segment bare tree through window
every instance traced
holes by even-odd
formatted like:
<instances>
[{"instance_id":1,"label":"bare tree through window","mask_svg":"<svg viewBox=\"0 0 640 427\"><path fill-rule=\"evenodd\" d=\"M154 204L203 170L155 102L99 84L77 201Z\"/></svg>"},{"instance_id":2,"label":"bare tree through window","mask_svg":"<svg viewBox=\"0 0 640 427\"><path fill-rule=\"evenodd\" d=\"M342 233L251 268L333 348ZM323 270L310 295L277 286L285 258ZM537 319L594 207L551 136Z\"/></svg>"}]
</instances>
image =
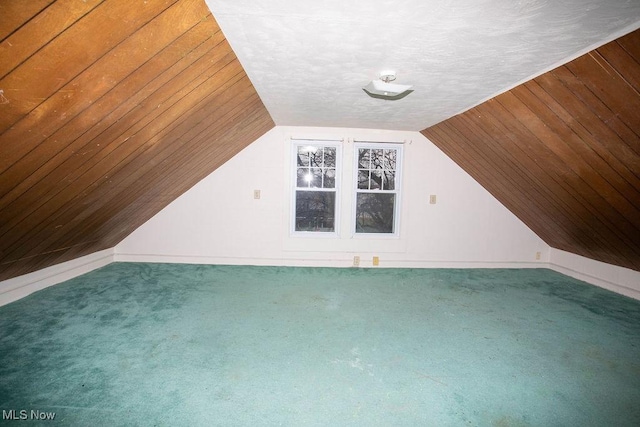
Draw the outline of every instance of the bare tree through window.
<instances>
[{"instance_id":1,"label":"bare tree through window","mask_svg":"<svg viewBox=\"0 0 640 427\"><path fill-rule=\"evenodd\" d=\"M391 147L359 146L357 150L357 165L356 214L356 233L395 233L397 193L397 175L398 171L397 164L400 148Z\"/></svg>"},{"instance_id":2,"label":"bare tree through window","mask_svg":"<svg viewBox=\"0 0 640 427\"><path fill-rule=\"evenodd\" d=\"M319 144L306 144L302 145L295 145L296 155L296 179L295 202L295 231L335 232L336 205L336 179L337 157L338 152L337 147Z\"/></svg>"}]
</instances>

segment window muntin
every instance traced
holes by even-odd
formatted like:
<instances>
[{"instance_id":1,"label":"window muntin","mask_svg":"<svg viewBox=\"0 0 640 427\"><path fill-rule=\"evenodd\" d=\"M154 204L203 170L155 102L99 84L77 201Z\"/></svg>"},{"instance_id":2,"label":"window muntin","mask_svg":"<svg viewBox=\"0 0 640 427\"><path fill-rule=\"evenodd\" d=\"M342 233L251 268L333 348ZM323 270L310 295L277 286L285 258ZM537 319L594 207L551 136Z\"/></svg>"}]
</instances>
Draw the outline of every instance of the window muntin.
<instances>
[{"instance_id":1,"label":"window muntin","mask_svg":"<svg viewBox=\"0 0 640 427\"><path fill-rule=\"evenodd\" d=\"M386 144L355 144L356 171L355 212L355 234L385 234L396 235L398 228L398 210L401 150L401 146Z\"/></svg>"},{"instance_id":2,"label":"window muntin","mask_svg":"<svg viewBox=\"0 0 640 427\"><path fill-rule=\"evenodd\" d=\"M293 201L294 205L294 217L293 232L309 232L336 233L337 199L339 156L339 149L338 145L319 142L294 143L293 147L295 158L295 184Z\"/></svg>"}]
</instances>

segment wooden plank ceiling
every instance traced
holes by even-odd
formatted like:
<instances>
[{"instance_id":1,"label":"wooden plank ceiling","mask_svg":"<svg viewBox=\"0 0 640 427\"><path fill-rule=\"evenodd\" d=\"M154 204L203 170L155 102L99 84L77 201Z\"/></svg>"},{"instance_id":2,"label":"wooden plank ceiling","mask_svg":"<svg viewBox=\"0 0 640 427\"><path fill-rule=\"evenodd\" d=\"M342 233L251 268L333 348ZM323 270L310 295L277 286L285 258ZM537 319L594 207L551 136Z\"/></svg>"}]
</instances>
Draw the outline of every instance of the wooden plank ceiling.
<instances>
[{"instance_id":1,"label":"wooden plank ceiling","mask_svg":"<svg viewBox=\"0 0 640 427\"><path fill-rule=\"evenodd\" d=\"M469 110L421 132L462 167L546 242L552 247L604 262L640 271L640 29Z\"/></svg>"},{"instance_id":2,"label":"wooden plank ceiling","mask_svg":"<svg viewBox=\"0 0 640 427\"><path fill-rule=\"evenodd\" d=\"M274 126L270 117L203 0L154 0L138 1L106 0L4 0L0 1L0 223L0 281L113 246L198 181Z\"/></svg>"}]
</instances>

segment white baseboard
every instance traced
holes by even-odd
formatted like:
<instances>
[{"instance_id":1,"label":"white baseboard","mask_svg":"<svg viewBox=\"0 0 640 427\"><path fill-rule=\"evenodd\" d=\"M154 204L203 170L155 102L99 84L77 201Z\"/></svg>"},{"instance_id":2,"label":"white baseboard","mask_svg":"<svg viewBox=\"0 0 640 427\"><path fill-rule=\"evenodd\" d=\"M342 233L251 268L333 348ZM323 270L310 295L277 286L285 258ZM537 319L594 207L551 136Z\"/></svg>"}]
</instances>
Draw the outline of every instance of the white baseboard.
<instances>
[{"instance_id":1,"label":"white baseboard","mask_svg":"<svg viewBox=\"0 0 640 427\"><path fill-rule=\"evenodd\" d=\"M196 264L239 265L276 266L331 267L352 267L353 259L352 254L346 253L340 259L328 257L280 258L258 258L182 255L140 254L115 253L113 261L120 262L178 263ZM377 268L549 268L548 263L543 261L524 262L516 261L435 261L388 259L383 258ZM360 257L360 267L365 268L373 267L371 258Z\"/></svg>"},{"instance_id":2,"label":"white baseboard","mask_svg":"<svg viewBox=\"0 0 640 427\"><path fill-rule=\"evenodd\" d=\"M239 265L287 266L314 267L351 267L352 259L346 255L344 259L285 259L281 258L265 259L226 257L116 253L114 247L105 250L21 276L0 282L0 306L17 300L37 291L73 278L114 262L140 262ZM431 261L383 260L378 268L548 268L563 274L635 299L640 300L640 272L599 262L563 251L551 248L550 253L550 262L539 261L535 262L495 262ZM370 261L361 260L360 268L372 267Z\"/></svg>"},{"instance_id":3,"label":"white baseboard","mask_svg":"<svg viewBox=\"0 0 640 427\"><path fill-rule=\"evenodd\" d=\"M605 289L636 299L640 300L640 272L600 262L559 250L551 248L549 262L543 260L530 262L514 261L499 262L495 261L452 261L396 260L382 260L377 268L532 268L547 268ZM347 253L343 259L321 258L306 258L302 259L288 258L254 258L207 256L140 254L115 253L113 261L124 262L142 262L233 265L289 266L310 267L352 267L352 259ZM369 268L373 267L370 259L361 259L360 268Z\"/></svg>"},{"instance_id":4,"label":"white baseboard","mask_svg":"<svg viewBox=\"0 0 640 427\"><path fill-rule=\"evenodd\" d=\"M66 262L27 274L0 282L0 306L10 303L37 291L73 278L109 264L114 261L114 248L110 248Z\"/></svg>"},{"instance_id":5,"label":"white baseboard","mask_svg":"<svg viewBox=\"0 0 640 427\"><path fill-rule=\"evenodd\" d=\"M560 250L551 248L550 251L550 268L560 273L629 297L640 300L640 272L625 268L601 262Z\"/></svg>"}]
</instances>

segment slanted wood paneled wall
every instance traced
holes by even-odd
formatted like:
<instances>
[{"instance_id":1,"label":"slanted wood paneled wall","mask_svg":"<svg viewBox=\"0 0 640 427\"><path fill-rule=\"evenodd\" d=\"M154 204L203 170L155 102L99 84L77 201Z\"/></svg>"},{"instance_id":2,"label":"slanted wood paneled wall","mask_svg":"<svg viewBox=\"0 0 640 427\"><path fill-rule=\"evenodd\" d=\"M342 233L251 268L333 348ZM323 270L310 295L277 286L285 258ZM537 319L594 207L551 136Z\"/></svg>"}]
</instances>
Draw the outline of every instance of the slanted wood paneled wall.
<instances>
[{"instance_id":1,"label":"slanted wood paneled wall","mask_svg":"<svg viewBox=\"0 0 640 427\"><path fill-rule=\"evenodd\" d=\"M0 192L0 281L116 245L119 241L208 174L275 125L203 0L154 0L138 1L4 0L0 2Z\"/></svg>"},{"instance_id":2,"label":"slanted wood paneled wall","mask_svg":"<svg viewBox=\"0 0 640 427\"><path fill-rule=\"evenodd\" d=\"M426 129L421 132L454 160L552 247L615 265L640 270L640 29L452 118Z\"/></svg>"}]
</instances>

